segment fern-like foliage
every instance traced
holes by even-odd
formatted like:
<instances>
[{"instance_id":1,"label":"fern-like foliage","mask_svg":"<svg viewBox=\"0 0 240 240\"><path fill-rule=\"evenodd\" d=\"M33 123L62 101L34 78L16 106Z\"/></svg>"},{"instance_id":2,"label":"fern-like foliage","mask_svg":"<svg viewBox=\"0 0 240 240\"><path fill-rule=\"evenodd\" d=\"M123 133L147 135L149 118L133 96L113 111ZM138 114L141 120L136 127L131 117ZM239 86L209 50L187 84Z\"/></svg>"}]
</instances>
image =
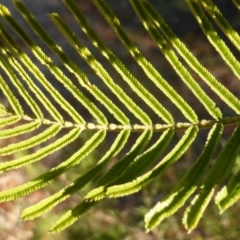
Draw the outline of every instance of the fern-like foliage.
<instances>
[{"instance_id":1,"label":"fern-like foliage","mask_svg":"<svg viewBox=\"0 0 240 240\"><path fill-rule=\"evenodd\" d=\"M65 68L78 80L75 84L34 41L18 23L5 6L0 5L0 66L1 70L0 81L0 88L8 103L8 107L1 102L0 107L0 139L7 139L34 132L29 139L22 140L0 148L0 156L10 155L16 157L0 163L0 172L4 173L41 160L73 142L77 142L84 131L93 132L90 138L71 155L49 171L22 185L0 192L0 202L9 201L24 196L48 185L64 173L78 164L104 141L108 133L112 131L117 132L116 137L103 156L95 165L88 169L83 169L78 178L55 194L24 210L22 214L23 219L33 219L48 211L97 178L97 187L89 192L81 203L63 215L51 228L52 232L59 231L72 224L88 210L106 198L115 198L135 193L159 177L166 169L177 161L189 149L201 130L207 128L209 132L201 153L193 165L172 191L153 207L145 217L146 230L151 230L163 220L173 214L189 200L193 199L184 214L183 223L188 230L195 228L213 196L219 184L226 184L216 195L215 201L221 212L236 202L240 196L240 172L235 173L227 183L226 179L230 174L240 149L240 103L236 96L220 83L198 60L169 27L165 21L147 0L129 0L133 8L144 27L177 74L209 114L209 120L199 119L194 107L183 98L164 78L142 54L123 29L120 22L104 0L92 0L96 6L133 58L156 88L160 91L176 106L186 119L184 123L174 118L169 110L147 89L141 84L141 79L137 79L100 38L72 0L63 0L64 4L70 10L79 26L94 46L116 70L128 88L148 106L149 110L143 110L114 80L108 72L57 13L49 14L50 18L69 43L84 60L128 111L122 109L96 85L88 77L81 69L48 34L20 0L14 0L15 7L32 29L60 60ZM240 81L240 63L219 36L209 17L216 23L236 49L240 50L240 38L238 33L234 30L211 0L185 0L206 37L235 75ZM48 69L58 82L66 89L67 93L92 116L92 122L88 122L52 84L33 61L35 58ZM195 79L197 74L210 88L234 113L231 117L223 116L222 111L208 95ZM209 167L217 148L224 129L228 125L232 125L235 129L217 156L211 168ZM109 163L121 152L133 131L141 133L129 151L118 161L108 167ZM29 48L28 54L16 43L11 34L12 29L20 37L22 42ZM167 148L178 131L184 132L176 145L166 154ZM153 111L159 118L159 122L151 122L148 111ZM159 139L149 146L154 132L159 132ZM36 152L31 153L27 150L37 146L41 146ZM239 1L233 1L239 10ZM129 121L134 115L136 122ZM108 116L115 120L109 123ZM103 107L110 115L103 113ZM25 112L23 105L29 110ZM46 125L44 130L39 128ZM47 141L49 144L42 146ZM27 154L16 154L20 152Z\"/></svg>"}]
</instances>

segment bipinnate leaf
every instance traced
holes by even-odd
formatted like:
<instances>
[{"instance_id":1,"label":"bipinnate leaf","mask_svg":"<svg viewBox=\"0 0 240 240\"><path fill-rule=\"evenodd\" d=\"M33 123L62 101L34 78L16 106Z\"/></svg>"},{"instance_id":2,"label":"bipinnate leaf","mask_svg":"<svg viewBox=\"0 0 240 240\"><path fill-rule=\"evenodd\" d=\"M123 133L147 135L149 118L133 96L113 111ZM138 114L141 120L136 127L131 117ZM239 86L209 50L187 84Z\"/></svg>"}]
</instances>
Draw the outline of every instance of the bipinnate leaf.
<instances>
[{"instance_id":1,"label":"bipinnate leaf","mask_svg":"<svg viewBox=\"0 0 240 240\"><path fill-rule=\"evenodd\" d=\"M239 51L239 34L225 18L217 6L210 0L186 0L186 3L209 42L226 65L231 76L231 81L224 82L212 73L210 66L204 66L200 61L175 34L154 7L146 0L129 0L131 6L148 34L168 63L167 72L171 66L177 78L167 79L168 74L159 70L157 65L151 63L130 36L105 0L92 0L93 3L126 49L131 59L145 76L137 78L128 64L102 38L98 29L73 0L62 0L72 15L72 20L77 22L79 30L88 37L84 39L74 32L71 25L60 13L48 13L54 27L76 53L76 60L60 44L40 23L21 0L13 0L14 5L27 25L28 30L23 27L17 16L12 14L6 6L0 3L0 141L0 173L7 173L41 161L48 162L59 152L55 167L50 168L22 184L0 192L0 202L10 201L27 195L47 186L51 183L56 185L60 175L64 176L72 167L77 169L73 179L63 187L45 199L25 209L20 217L25 220L34 219L51 210L74 194L82 195L85 186L89 183L90 189L85 196L54 223L51 232L61 231L75 222L88 210L107 198L118 198L138 192L160 177L171 166L178 169L177 161L187 161L189 168L173 189L161 199L145 216L145 228L149 231L153 229L165 219L172 215L193 197L184 214L183 225L190 231L196 227L214 194L218 186L224 182L224 186L216 195L215 202L221 213L234 204L240 197L240 171L232 171L235 161L240 149L240 105L238 93L238 85L240 78L240 64L233 48ZM198 157L191 153L192 162L184 156L185 151L194 152L194 140L203 147ZM222 133L229 126L235 130L226 137L226 143L218 154ZM208 135L204 143L200 137L202 129L208 129ZM93 152L90 164L80 164L88 156ZM79 63L78 58L84 59L90 72ZM240 5L239 1L233 0L238 10ZM104 67L106 62L114 68ZM60 65L55 61L54 54L59 60ZM230 48L225 40L233 43ZM98 80L93 80L91 72ZM33 38L29 31L35 32ZM237 86L233 91L230 86ZM221 30L226 37L222 38Z\"/></svg>"}]
</instances>

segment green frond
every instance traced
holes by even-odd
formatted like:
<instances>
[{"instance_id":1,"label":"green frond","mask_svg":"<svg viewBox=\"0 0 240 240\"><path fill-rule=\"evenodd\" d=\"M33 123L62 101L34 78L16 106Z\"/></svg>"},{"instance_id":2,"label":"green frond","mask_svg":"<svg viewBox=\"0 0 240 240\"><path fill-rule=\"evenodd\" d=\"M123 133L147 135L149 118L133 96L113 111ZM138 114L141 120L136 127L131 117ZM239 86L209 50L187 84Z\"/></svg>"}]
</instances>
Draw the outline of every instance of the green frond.
<instances>
[{"instance_id":1,"label":"green frond","mask_svg":"<svg viewBox=\"0 0 240 240\"><path fill-rule=\"evenodd\" d=\"M208 136L202 143L202 149L191 166L170 192L163 197L145 216L145 227L148 232L188 203L183 218L183 225L190 231L196 227L219 185L222 187L215 197L215 202L221 213L240 199L240 169L232 171L240 149L240 108L239 97L219 81L197 58L174 33L162 17L147 0L128 0L145 30L167 61L168 65L181 80L174 85L156 68L146 58L129 36L118 18L104 0L91 0L139 68L145 78L136 77L126 63L103 41L95 28L73 0L62 0L72 15L82 33L86 35L91 46L82 41L59 13L49 13L49 17L55 27L81 59L85 61L92 73L98 77L98 81L95 85L90 75L84 72L84 68L54 39L49 34L28 9L21 0L13 0L14 5L29 28L35 35L34 40L28 31L22 27L16 16L11 13L6 6L0 4L0 140L0 174L45 160L51 161L53 153L60 152L57 164L22 184L0 192L0 202L10 201L27 195L56 182L60 175L64 176L72 168L77 170L72 180L50 196L23 210L21 218L25 220L35 219L51 210L75 194L82 194L85 190L85 186L89 187L82 197L82 202L77 203L56 221L50 231L54 232L61 231L72 224L91 208L108 198L116 198L136 193L160 178L163 173L178 161L185 161L184 154L194 147L193 143L199 139L202 129L208 129ZM240 64L232 49L239 51L240 36L211 0L186 0L187 5L194 16L204 35L236 78L240 81ZM90 155L92 159L91 167L85 167L81 162ZM223 133L227 126L235 127L234 131L226 137ZM195 97L193 102L179 90L178 86L186 88L185 93ZM226 139L226 143L219 152L220 139L223 135ZM114 74L104 66L103 56L112 68ZM55 63L50 55L49 50L60 60L60 64ZM208 113L209 119L202 119L201 107ZM39 39L48 49L38 45L35 38ZM240 10L240 1L232 0L236 7ZM204 85L209 87L214 97L206 91ZM15 40L15 33L24 47ZM225 116L225 112L230 112L232 116ZM45 70L52 78L48 80ZM201 83L194 78L201 77ZM155 87L154 92L150 90L151 86ZM184 122L177 117L186 118ZM62 90L56 89L56 83ZM227 45L228 40L232 47ZM172 107L178 111L173 112ZM216 101L216 96L221 102ZM68 154L63 154L66 149ZM226 37L222 38L222 32ZM190 196L192 200L189 205Z\"/></svg>"}]
</instances>

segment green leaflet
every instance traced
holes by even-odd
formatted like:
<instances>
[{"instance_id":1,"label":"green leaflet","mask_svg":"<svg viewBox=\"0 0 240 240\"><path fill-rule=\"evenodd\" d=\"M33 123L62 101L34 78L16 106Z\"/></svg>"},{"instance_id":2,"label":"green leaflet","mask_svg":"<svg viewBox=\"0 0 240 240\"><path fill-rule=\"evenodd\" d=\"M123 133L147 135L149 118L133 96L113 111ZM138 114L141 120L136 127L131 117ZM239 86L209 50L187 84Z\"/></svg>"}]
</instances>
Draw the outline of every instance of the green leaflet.
<instances>
[{"instance_id":1,"label":"green leaflet","mask_svg":"<svg viewBox=\"0 0 240 240\"><path fill-rule=\"evenodd\" d=\"M194 0L185 0L191 10L194 14L195 17L203 31L205 35L211 43L221 56L225 63L229 66L232 71L237 77L239 80L240 78L240 63L236 59L224 42L218 35L216 31L214 29L210 22L205 15L198 1Z\"/></svg>"},{"instance_id":2,"label":"green leaflet","mask_svg":"<svg viewBox=\"0 0 240 240\"><path fill-rule=\"evenodd\" d=\"M147 12L149 16L153 16L152 22L159 28L166 38L177 51L180 55L193 70L205 81L218 96L236 112L239 113L239 109L240 104L238 99L226 88L207 70L187 48L181 40L176 36L165 22L164 20L147 1L143 0L144 7ZM215 116L220 117L221 115L218 108L214 109L214 105L210 104L211 112L213 111Z\"/></svg>"},{"instance_id":3,"label":"green leaflet","mask_svg":"<svg viewBox=\"0 0 240 240\"><path fill-rule=\"evenodd\" d=\"M145 223L146 229L151 230L161 222L164 218L168 217L176 212L179 208L183 206L186 200L193 194L202 178L209 166L209 163L216 148L220 139L223 130L223 126L220 124L216 124L211 130L208 135L208 137L203 150L201 154L196 162L193 166L177 185L171 192L171 193L153 207L145 217Z\"/></svg>"},{"instance_id":4,"label":"green leaflet","mask_svg":"<svg viewBox=\"0 0 240 240\"><path fill-rule=\"evenodd\" d=\"M7 108L6 110L6 106L5 108L1 103L0 106L0 117L6 116L8 113Z\"/></svg>"},{"instance_id":5,"label":"green leaflet","mask_svg":"<svg viewBox=\"0 0 240 240\"><path fill-rule=\"evenodd\" d=\"M157 70L144 58L136 47L131 41L126 34L122 28L119 21L107 5L104 0L93 0L94 3L116 33L127 49L137 62L142 68L146 74L156 85L182 112L187 119L192 122L197 122L197 117L195 113L191 107L186 103L180 95L176 93L174 89L165 81Z\"/></svg>"},{"instance_id":6,"label":"green leaflet","mask_svg":"<svg viewBox=\"0 0 240 240\"><path fill-rule=\"evenodd\" d=\"M0 74L0 88L8 100L10 104L12 109L13 109L16 114L20 116L23 115L23 111L20 104L19 103L19 102L16 97L15 97L10 89L4 80L1 76Z\"/></svg>"},{"instance_id":7,"label":"green leaflet","mask_svg":"<svg viewBox=\"0 0 240 240\"><path fill-rule=\"evenodd\" d=\"M1 130L0 133L0 139L4 139L16 136L30 132L40 127L40 123L38 122L31 122L15 127L13 127L9 129ZM15 122L17 121L15 120L19 120L19 117L16 118L16 116L12 116L12 117L13 118L9 117L3 120L5 120L7 124L5 126L8 124L12 124L13 123L12 120ZM1 124L1 123L3 119L0 119L0 126Z\"/></svg>"},{"instance_id":8,"label":"green leaflet","mask_svg":"<svg viewBox=\"0 0 240 240\"><path fill-rule=\"evenodd\" d=\"M130 132L129 130L123 130L122 133L121 131L113 144L109 150L104 157L100 160L99 161L96 166L89 170L78 178L70 185L62 189L62 190L55 194L30 207L26 209L22 212L21 218L29 220L37 217L48 211L54 207L56 205L60 203L70 196L75 192L81 189L99 173L109 161L111 161L114 156L118 154L118 153L124 146L129 136Z\"/></svg>"},{"instance_id":9,"label":"green leaflet","mask_svg":"<svg viewBox=\"0 0 240 240\"><path fill-rule=\"evenodd\" d=\"M99 185L108 185L117 178L119 177L119 173L120 175L124 169L125 170L127 166L129 166L134 160L137 155L141 153L146 146L150 140L152 136L152 131L146 130L145 130L137 140L136 142L131 149L126 155L125 157L120 160L105 174L99 179L98 184Z\"/></svg>"},{"instance_id":10,"label":"green leaflet","mask_svg":"<svg viewBox=\"0 0 240 240\"><path fill-rule=\"evenodd\" d=\"M10 116L2 118L0 118L0 126L1 128L6 126L11 125L17 122L22 118L19 116L13 115L15 116ZM1 129L0 136L0 140L2 137L3 139L6 134L2 133L4 130L2 130ZM6 131L4 132L8 132L11 130L5 130ZM12 132L14 132L13 130Z\"/></svg>"},{"instance_id":11,"label":"green leaflet","mask_svg":"<svg viewBox=\"0 0 240 240\"><path fill-rule=\"evenodd\" d=\"M203 183L201 187L201 193L195 196L191 204L187 209L184 215L183 223L187 229L192 230L196 226L202 215L213 195L216 187L219 183L223 181L229 173L232 167L239 152L240 148L239 144L240 138L240 124L238 124L229 140L228 140L226 144L217 158L206 179Z\"/></svg>"},{"instance_id":12,"label":"green leaflet","mask_svg":"<svg viewBox=\"0 0 240 240\"><path fill-rule=\"evenodd\" d=\"M221 189L217 194L215 198L215 202L219 208L221 212L221 213L230 207L237 201L239 200L240 194L240 171L239 171L234 175L233 175L228 184Z\"/></svg>"},{"instance_id":13,"label":"green leaflet","mask_svg":"<svg viewBox=\"0 0 240 240\"><path fill-rule=\"evenodd\" d=\"M171 46L167 44L167 42L164 37L158 30L152 22L152 15L146 11L144 11L143 5L138 1L132 0L131 3L142 22L145 28L157 44L159 48L162 52L168 61L169 61L173 68L192 92L204 106L212 117L219 120L222 116L221 112L216 106L216 105L207 95L201 88L199 85L193 78L188 71L180 61L177 56L171 48Z\"/></svg>"},{"instance_id":14,"label":"green leaflet","mask_svg":"<svg viewBox=\"0 0 240 240\"><path fill-rule=\"evenodd\" d=\"M94 206L98 202L88 202L84 201L73 209L69 211L65 214L54 224L50 230L52 233L60 231L64 229L75 222L76 221L88 210Z\"/></svg>"},{"instance_id":15,"label":"green leaflet","mask_svg":"<svg viewBox=\"0 0 240 240\"><path fill-rule=\"evenodd\" d=\"M22 157L15 160L11 160L0 164L0 173L3 172L9 171L9 170L18 168L24 165L26 165L37 161L40 160L45 157L62 148L77 138L81 132L81 129L73 129L67 134L54 142L43 148L34 153L27 156Z\"/></svg>"},{"instance_id":16,"label":"green leaflet","mask_svg":"<svg viewBox=\"0 0 240 240\"><path fill-rule=\"evenodd\" d=\"M240 4L239 0L232 0L234 4L235 4L238 9L239 11L240 9Z\"/></svg>"},{"instance_id":17,"label":"green leaflet","mask_svg":"<svg viewBox=\"0 0 240 240\"><path fill-rule=\"evenodd\" d=\"M41 143L56 135L61 129L61 126L57 125L52 125L45 131L35 136L17 143L11 144L5 147L2 147L0 150L0 156L9 155L13 153L15 153L19 151L25 150L40 144ZM27 125L27 129L29 129L29 125ZM32 124L31 122L30 124Z\"/></svg>"},{"instance_id":18,"label":"green leaflet","mask_svg":"<svg viewBox=\"0 0 240 240\"><path fill-rule=\"evenodd\" d=\"M157 177L169 166L179 159L183 153L187 150L189 146L195 138L197 133L197 127L190 127L185 133L183 137L170 153L158 164L150 171L143 175L135 179L131 182L113 186L108 187L102 186L89 192L85 197L85 199L90 200L96 201L104 197L118 197L126 195L131 194L138 191L150 182Z\"/></svg>"},{"instance_id":19,"label":"green leaflet","mask_svg":"<svg viewBox=\"0 0 240 240\"><path fill-rule=\"evenodd\" d=\"M18 187L4 191L5 192L0 192L0 202L3 202L15 199L31 193L32 192L36 190L44 187L49 184L57 177L68 170L72 167L79 163L80 161L92 151L102 142L105 137L105 131L99 131L93 135L86 143L85 145L76 152L68 159L54 168L49 171L48 172L41 175L35 179L24 184ZM78 129L74 129L75 133L79 133L80 134L81 133L75 130L80 130ZM77 134L76 137L78 136Z\"/></svg>"},{"instance_id":20,"label":"green leaflet","mask_svg":"<svg viewBox=\"0 0 240 240\"><path fill-rule=\"evenodd\" d=\"M80 26L83 31L88 37L92 42L93 45L101 52L104 57L108 59L111 64L119 73L126 82L138 96L152 108L154 112L166 122L169 123L173 122L173 119L171 115L159 102L156 98L143 87L140 83L127 69L117 56L103 43L94 30L89 24L72 0L62 0L71 11L78 22Z\"/></svg>"},{"instance_id":21,"label":"green leaflet","mask_svg":"<svg viewBox=\"0 0 240 240\"><path fill-rule=\"evenodd\" d=\"M223 16L219 9L218 9L216 5L215 6L211 0L203 0L202 3L202 5L209 15L218 25L221 29L224 34L225 34L238 50L240 50L239 41L240 43L240 37L239 35L233 28L229 23Z\"/></svg>"}]
</instances>

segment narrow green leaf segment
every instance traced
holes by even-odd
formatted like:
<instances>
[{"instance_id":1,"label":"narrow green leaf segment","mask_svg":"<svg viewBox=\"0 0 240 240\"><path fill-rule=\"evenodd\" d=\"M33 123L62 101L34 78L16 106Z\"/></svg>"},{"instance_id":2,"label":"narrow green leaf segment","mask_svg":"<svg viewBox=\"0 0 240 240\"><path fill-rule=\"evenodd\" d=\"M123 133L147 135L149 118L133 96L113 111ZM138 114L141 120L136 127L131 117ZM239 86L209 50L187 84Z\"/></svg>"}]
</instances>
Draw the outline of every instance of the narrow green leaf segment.
<instances>
[{"instance_id":1,"label":"narrow green leaf segment","mask_svg":"<svg viewBox=\"0 0 240 240\"><path fill-rule=\"evenodd\" d=\"M221 189L217 194L215 198L215 202L219 208L221 213L223 212L230 207L239 200L240 196L240 171L239 171L234 175L233 175L228 184ZM239 156L238 157L239 159Z\"/></svg>"},{"instance_id":2,"label":"narrow green leaf segment","mask_svg":"<svg viewBox=\"0 0 240 240\"><path fill-rule=\"evenodd\" d=\"M215 6L211 0L203 0L202 3L202 5L207 12L208 12L210 17L214 20L221 29L223 32L229 39L240 52L240 45L239 47L240 38L239 34L235 31L229 22L225 19L220 11L216 5Z\"/></svg>"},{"instance_id":3,"label":"narrow green leaf segment","mask_svg":"<svg viewBox=\"0 0 240 240\"><path fill-rule=\"evenodd\" d=\"M204 33L207 37L208 39L224 60L225 63L229 66L232 71L237 77L239 80L240 78L240 63L235 57L226 45L223 40L219 37L217 33L214 29L212 25L206 16L199 1L193 0L186 0L186 2L193 13Z\"/></svg>"},{"instance_id":4,"label":"narrow green leaf segment","mask_svg":"<svg viewBox=\"0 0 240 240\"><path fill-rule=\"evenodd\" d=\"M221 117L221 113L219 109L217 109L215 104L207 95L201 88L197 82L193 78L184 66L180 61L165 39L155 26L151 19L152 19L152 15L146 11L144 11L144 7L141 2L132 0L131 3L136 11L144 26L154 40L157 44L159 48L163 53L166 58L183 81L204 106L210 114L210 115L216 119L218 119Z\"/></svg>"},{"instance_id":5,"label":"narrow green leaf segment","mask_svg":"<svg viewBox=\"0 0 240 240\"><path fill-rule=\"evenodd\" d=\"M235 4L238 9L239 11L240 9L240 1L238 0L232 0L234 4Z\"/></svg>"},{"instance_id":6,"label":"narrow green leaf segment","mask_svg":"<svg viewBox=\"0 0 240 240\"><path fill-rule=\"evenodd\" d=\"M1 76L0 74L0 88L3 93L6 97L15 113L20 116L24 114L21 105L20 105L18 100L14 95L4 80Z\"/></svg>"},{"instance_id":7,"label":"narrow green leaf segment","mask_svg":"<svg viewBox=\"0 0 240 240\"><path fill-rule=\"evenodd\" d=\"M105 197L113 198L128 195L137 192L156 178L159 177L162 172L169 166L176 162L181 156L188 148L194 140L197 134L198 129L195 127L190 127L185 133L183 137L170 153L158 164L154 168L143 175L137 178L130 182L108 187L102 186L98 188L93 190L86 195L85 199L96 201Z\"/></svg>"},{"instance_id":8,"label":"narrow green leaf segment","mask_svg":"<svg viewBox=\"0 0 240 240\"><path fill-rule=\"evenodd\" d=\"M216 148L220 139L223 129L223 125L217 123L210 131L206 142L203 151L194 165L171 192L170 194L165 197L162 201L156 204L149 212L145 217L145 223L146 229L150 230L157 226L163 219L168 217L176 212L179 208L183 206L185 202L193 193L196 189L206 171L209 167L209 163Z\"/></svg>"},{"instance_id":9,"label":"narrow green leaf segment","mask_svg":"<svg viewBox=\"0 0 240 240\"><path fill-rule=\"evenodd\" d=\"M240 125L239 123L234 132L228 141L217 158L215 163L211 169L206 179L203 183L201 187L201 193L195 196L191 204L187 209L184 215L183 222L186 228L190 230L196 227L201 217L213 195L215 191L216 186L224 180L227 176L231 170L238 154L239 154L240 148L239 142L240 140Z\"/></svg>"},{"instance_id":10,"label":"narrow green leaf segment","mask_svg":"<svg viewBox=\"0 0 240 240\"><path fill-rule=\"evenodd\" d=\"M60 191L37 204L30 207L24 210L21 216L21 218L28 220L31 219L35 218L50 210L56 205L60 203L82 188L90 181L95 178L95 177L112 159L124 146L130 134L130 130L123 130L118 136L113 144L109 150L104 157L100 160L99 161L96 166L89 170L84 174L78 178L70 185L64 188Z\"/></svg>"},{"instance_id":11,"label":"narrow green leaf segment","mask_svg":"<svg viewBox=\"0 0 240 240\"><path fill-rule=\"evenodd\" d=\"M174 33L154 8L150 5L148 1L143 0L144 8L148 15L152 16L152 20L159 30L163 33L166 38L177 51L180 55L185 61L191 69L192 69L201 77L204 82L209 85L214 92L229 106L237 113L239 114L240 104L238 99L213 76L198 60L187 48L184 44ZM209 107L210 107L215 119L218 119L222 117L221 111L216 107L210 103Z\"/></svg>"},{"instance_id":12,"label":"narrow green leaf segment","mask_svg":"<svg viewBox=\"0 0 240 240\"><path fill-rule=\"evenodd\" d=\"M104 0L93 0L93 1L112 28L116 33L127 49L137 62L142 68L146 74L156 85L182 112L187 119L192 122L197 122L198 120L197 116L193 110L183 99L166 81L160 74L142 55L134 44L130 40L125 32L122 28L119 21L108 6Z\"/></svg>"},{"instance_id":13,"label":"narrow green leaf segment","mask_svg":"<svg viewBox=\"0 0 240 240\"><path fill-rule=\"evenodd\" d=\"M117 178L118 178L121 173L135 160L136 156L138 156L144 149L150 140L152 136L152 131L147 130L149 131L144 131L137 140L136 142L126 156L120 160L105 174L99 179L98 184L99 185L108 185L112 182Z\"/></svg>"},{"instance_id":14,"label":"narrow green leaf segment","mask_svg":"<svg viewBox=\"0 0 240 240\"><path fill-rule=\"evenodd\" d=\"M21 117L20 116L12 115L14 116L9 116L2 118L0 118L0 126L1 128L3 127L7 127L5 126L11 125L19 121L20 119L21 121ZM0 133L0 139L3 138L5 138L5 135L7 131L10 131L8 130L1 130ZM5 131L4 133L2 132Z\"/></svg>"},{"instance_id":15,"label":"narrow green leaf segment","mask_svg":"<svg viewBox=\"0 0 240 240\"><path fill-rule=\"evenodd\" d=\"M37 190L46 186L56 179L57 177L76 165L86 156L94 150L104 139L106 134L105 131L99 131L93 135L86 143L86 144L65 161L60 164L56 167L45 173L41 175L35 179L28 182L27 183L15 188L7 190L3 192L0 192L0 202L3 202L15 199L26 195ZM75 135L76 139L79 135L81 131L77 129L75 129ZM73 130L72 132L69 133L73 134L74 132ZM73 139L72 136L71 139ZM65 137L66 139L66 134Z\"/></svg>"},{"instance_id":16,"label":"narrow green leaf segment","mask_svg":"<svg viewBox=\"0 0 240 240\"><path fill-rule=\"evenodd\" d=\"M20 142L11 144L5 147L0 148L0 156L10 155L10 154L25 150L31 148L40 144L45 141L54 136L61 130L61 126L57 125L52 125L45 131L39 134L28 139L24 140ZM29 130L29 124L27 127L28 127ZM36 124L37 126L36 122L34 125ZM31 122L30 124L32 124Z\"/></svg>"},{"instance_id":17,"label":"narrow green leaf segment","mask_svg":"<svg viewBox=\"0 0 240 240\"><path fill-rule=\"evenodd\" d=\"M166 122L169 123L173 121L171 115L150 92L147 91L141 84L128 70L116 55L103 43L97 34L94 30L89 24L72 0L62 0L71 11L78 22L80 26L83 31L88 37L92 42L93 45L101 52L103 56L107 58L111 64L119 73L122 77L129 85L132 89L142 100L148 104L150 108L152 108L154 112Z\"/></svg>"},{"instance_id":18,"label":"narrow green leaf segment","mask_svg":"<svg viewBox=\"0 0 240 240\"><path fill-rule=\"evenodd\" d=\"M61 231L67 227L71 225L76 221L87 211L91 208L96 205L97 202L89 202L85 201L81 204L80 204L73 209L69 211L65 214L57 221L56 222L50 230L52 233Z\"/></svg>"},{"instance_id":19,"label":"narrow green leaf segment","mask_svg":"<svg viewBox=\"0 0 240 240\"><path fill-rule=\"evenodd\" d=\"M3 106L5 105L0 104L0 117L3 117L7 115L8 113L6 107Z\"/></svg>"}]
</instances>

